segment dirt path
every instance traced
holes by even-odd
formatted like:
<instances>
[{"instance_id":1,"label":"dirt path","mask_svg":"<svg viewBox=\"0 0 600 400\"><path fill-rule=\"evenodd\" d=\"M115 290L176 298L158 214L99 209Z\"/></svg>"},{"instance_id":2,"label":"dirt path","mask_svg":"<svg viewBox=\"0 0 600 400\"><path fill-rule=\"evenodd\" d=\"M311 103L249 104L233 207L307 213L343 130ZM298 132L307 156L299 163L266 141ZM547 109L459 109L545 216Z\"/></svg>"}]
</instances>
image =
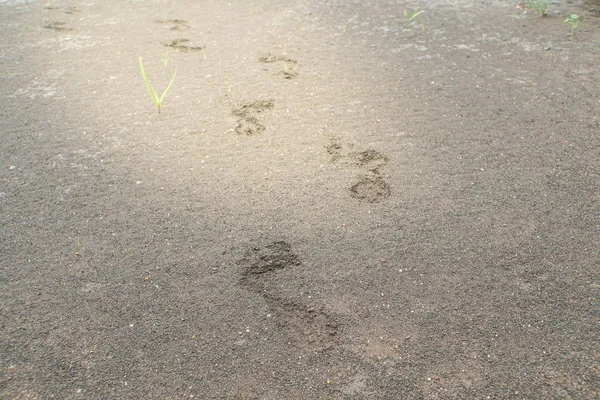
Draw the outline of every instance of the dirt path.
<instances>
[{"instance_id":1,"label":"dirt path","mask_svg":"<svg viewBox=\"0 0 600 400\"><path fill-rule=\"evenodd\" d=\"M547 17L538 17L509 1L284 0L78 1L0 1L0 397L4 399L488 399L600 399L600 133L600 6L582 1L552 3ZM178 72L158 114L148 96L138 68L141 56L151 84L160 92ZM563 19L574 12L584 17L572 36ZM425 10L410 22L402 13Z\"/></svg>"}]
</instances>

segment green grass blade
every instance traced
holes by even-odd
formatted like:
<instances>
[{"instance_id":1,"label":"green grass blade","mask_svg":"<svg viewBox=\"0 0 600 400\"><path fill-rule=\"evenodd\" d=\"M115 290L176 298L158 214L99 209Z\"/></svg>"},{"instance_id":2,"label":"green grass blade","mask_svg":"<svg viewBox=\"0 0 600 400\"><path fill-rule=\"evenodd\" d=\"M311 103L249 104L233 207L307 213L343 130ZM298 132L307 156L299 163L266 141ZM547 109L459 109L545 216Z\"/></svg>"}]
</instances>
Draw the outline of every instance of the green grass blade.
<instances>
[{"instance_id":1,"label":"green grass blade","mask_svg":"<svg viewBox=\"0 0 600 400\"><path fill-rule=\"evenodd\" d=\"M164 91L158 102L160 104L162 104L162 102L167 92L168 92L172 85L174 81L176 75L177 69L175 69L175 71L167 87Z\"/></svg>"},{"instance_id":2,"label":"green grass blade","mask_svg":"<svg viewBox=\"0 0 600 400\"><path fill-rule=\"evenodd\" d=\"M424 10L419 11L417 8L414 13L410 16L409 21L412 20L421 14L424 13Z\"/></svg>"},{"instance_id":3,"label":"green grass blade","mask_svg":"<svg viewBox=\"0 0 600 400\"><path fill-rule=\"evenodd\" d=\"M157 107L159 107L159 103L158 98L155 92L149 83L143 66L142 59L143 58L139 57L139 61L141 73L147 89L149 95L152 101L155 105Z\"/></svg>"}]
</instances>

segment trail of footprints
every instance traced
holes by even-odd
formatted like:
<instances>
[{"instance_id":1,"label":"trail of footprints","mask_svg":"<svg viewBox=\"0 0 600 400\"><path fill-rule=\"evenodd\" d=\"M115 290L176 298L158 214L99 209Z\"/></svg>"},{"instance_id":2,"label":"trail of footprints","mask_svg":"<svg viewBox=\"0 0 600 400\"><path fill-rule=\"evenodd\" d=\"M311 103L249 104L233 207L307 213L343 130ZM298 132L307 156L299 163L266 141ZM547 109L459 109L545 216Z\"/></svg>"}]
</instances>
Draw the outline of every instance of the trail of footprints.
<instances>
[{"instance_id":1,"label":"trail of footprints","mask_svg":"<svg viewBox=\"0 0 600 400\"><path fill-rule=\"evenodd\" d=\"M58 21L53 21L43 25L44 29L54 30L56 32L67 32L73 30L66 22ZM53 4L49 3L44 6L44 10L53 11L61 10L62 8L65 14L72 14L76 12L82 12L74 6L68 7L57 6Z\"/></svg>"},{"instance_id":2,"label":"trail of footprints","mask_svg":"<svg viewBox=\"0 0 600 400\"><path fill-rule=\"evenodd\" d=\"M326 147L327 153L331 156L332 162L337 162L341 161L359 166L364 172L362 176L349 189L352 197L364 202L373 203L377 203L382 201L391 196L391 190L390 186L381 173L381 169L387 165L388 159L385 155L375 150L370 149L357 152L352 151L346 152L341 144L336 140L332 140Z\"/></svg>"},{"instance_id":3,"label":"trail of footprints","mask_svg":"<svg viewBox=\"0 0 600 400\"><path fill-rule=\"evenodd\" d=\"M237 125L235 129L236 133L242 135L253 135L262 133L266 130L266 126L259 120L259 116L264 112L270 110L274 107L274 100L257 100L243 103L233 108L232 114L238 117ZM278 56L268 53L258 58L258 61L264 64L271 64L280 63L283 69L276 74L281 74L286 79L292 79L298 77L297 66L297 61L285 56Z\"/></svg>"},{"instance_id":4,"label":"trail of footprints","mask_svg":"<svg viewBox=\"0 0 600 400\"><path fill-rule=\"evenodd\" d=\"M289 299L278 290L275 283L277 274L286 269L297 268L302 264L300 259L294 252L290 244L284 241L276 241L264 246L250 248L239 262L243 268L240 284L250 291L261 295L276 318L277 323L292 345L313 350L324 350L334 345L338 334L338 325L332 316L321 308L293 301ZM333 141L325 147L333 162L344 160L360 167L367 173L350 187L351 196L359 200L371 203L379 202L391 195L390 186L381 175L380 169L386 166L388 161L387 157L375 150L367 150L359 152L346 152L339 142ZM241 135L253 135L263 133L267 128L261 121L261 115L274 108L274 99L245 102L237 105L232 110L232 114L239 118L235 131ZM287 57L267 54L257 60L264 64L279 64L282 68L276 75L282 75L284 79L293 79L298 76L297 61ZM165 43L166 46L185 53L199 52L206 47L193 45L188 38L178 38ZM155 20L154 22L174 31L182 31L191 29L186 20ZM51 22L43 27L57 31L68 31L72 29L65 22ZM73 9L65 11L70 14Z\"/></svg>"},{"instance_id":5,"label":"trail of footprints","mask_svg":"<svg viewBox=\"0 0 600 400\"><path fill-rule=\"evenodd\" d=\"M204 50L206 46L200 46L194 45L190 39L184 38L178 38L165 42L164 46L174 49L174 50L186 53L198 52ZM172 31L183 31L191 29L186 20L176 19L170 19L168 20L154 20L155 23L163 26L168 29Z\"/></svg>"},{"instance_id":6,"label":"trail of footprints","mask_svg":"<svg viewBox=\"0 0 600 400\"><path fill-rule=\"evenodd\" d=\"M67 23L60 21L53 21L43 25L43 29L48 29L53 30L56 32L67 32L73 30ZM65 14L70 14L82 12L75 6L69 6L65 7L56 5L52 3L48 3L44 6L44 10L51 11L63 10Z\"/></svg>"},{"instance_id":7,"label":"trail of footprints","mask_svg":"<svg viewBox=\"0 0 600 400\"><path fill-rule=\"evenodd\" d=\"M360 152L345 152L343 146L337 141L333 140L325 147L333 162L343 160L350 161L362 168L365 172L361 178L349 187L349 191L353 198L369 203L376 203L388 198L391 194L390 186L381 174L380 169L386 166L388 160L386 156L375 150L367 150ZM256 135L264 132L266 128L261 119L262 114L274 108L274 99L249 101L236 105L232 110L232 114L238 118L235 133L242 135ZM285 79L293 79L298 76L297 67L299 62L286 56L268 53L258 58L259 63L279 65L281 69L276 75L282 75ZM165 42L165 46L181 52L188 53L198 52L204 50L205 46L194 45L188 38L178 38ZM178 19L156 20L155 23L163 26L173 31L184 31L191 28L187 21ZM73 29L63 22L54 21L44 25L44 28L60 32L69 31ZM78 10L73 7L64 10L69 14ZM57 8L47 6L46 9L53 10Z\"/></svg>"},{"instance_id":8,"label":"trail of footprints","mask_svg":"<svg viewBox=\"0 0 600 400\"><path fill-rule=\"evenodd\" d=\"M277 274L285 269L298 268L301 264L301 259L294 253L290 244L284 241L276 241L264 246L250 248L239 262L243 269L240 283L247 289L262 296L273 314L278 325L291 344L297 347L312 350L324 350L334 345L338 329L337 324L333 318L319 307L314 307L289 300L278 291L276 281Z\"/></svg>"}]
</instances>

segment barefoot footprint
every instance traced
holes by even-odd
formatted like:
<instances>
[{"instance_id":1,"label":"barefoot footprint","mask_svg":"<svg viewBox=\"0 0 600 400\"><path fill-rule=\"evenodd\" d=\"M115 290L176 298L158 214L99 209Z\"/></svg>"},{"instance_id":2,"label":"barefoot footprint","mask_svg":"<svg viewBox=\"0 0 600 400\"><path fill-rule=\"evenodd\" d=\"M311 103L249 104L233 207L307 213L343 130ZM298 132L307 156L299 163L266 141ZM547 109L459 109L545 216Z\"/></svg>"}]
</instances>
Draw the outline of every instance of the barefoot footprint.
<instances>
[{"instance_id":1,"label":"barefoot footprint","mask_svg":"<svg viewBox=\"0 0 600 400\"><path fill-rule=\"evenodd\" d=\"M240 134L251 135L262 133L266 130L266 126L259 122L258 115L268 110L271 110L274 106L274 100L258 100L260 101L246 102L237 107L232 110L233 115L239 117L237 125L235 129L236 133Z\"/></svg>"},{"instance_id":2,"label":"barefoot footprint","mask_svg":"<svg viewBox=\"0 0 600 400\"><path fill-rule=\"evenodd\" d=\"M274 280L278 272L290 268L297 268L302 264L300 258L294 253L290 244L284 241L276 241L265 246L249 248L239 263L244 268L240 282L247 289L255 293L260 294L268 305L271 312L276 318L277 324L288 339L290 344L300 348L308 348L314 350L324 350L334 345L337 329L337 324L329 314L317 307L313 307L286 299L284 295L280 293Z\"/></svg>"},{"instance_id":3,"label":"barefoot footprint","mask_svg":"<svg viewBox=\"0 0 600 400\"><path fill-rule=\"evenodd\" d=\"M189 44L191 40L184 38L176 39L166 42L164 46L172 48L178 51L186 53L202 51L206 46L193 46Z\"/></svg>"},{"instance_id":4,"label":"barefoot footprint","mask_svg":"<svg viewBox=\"0 0 600 400\"><path fill-rule=\"evenodd\" d=\"M332 162L345 162L350 164L357 165L367 173L363 176L349 188L352 197L364 202L375 203L380 202L391 196L391 190L390 186L381 174L380 169L386 166L388 162L388 158L383 154L378 151L371 149L358 152L345 152L343 147L337 140L332 140L329 144L325 146L327 153L331 155Z\"/></svg>"},{"instance_id":5,"label":"barefoot footprint","mask_svg":"<svg viewBox=\"0 0 600 400\"><path fill-rule=\"evenodd\" d=\"M168 26L170 30L178 30L178 31L191 29L190 28L190 27L187 22L188 21L176 19L171 19L169 20L157 20L155 21L157 24L166 25Z\"/></svg>"},{"instance_id":6,"label":"barefoot footprint","mask_svg":"<svg viewBox=\"0 0 600 400\"><path fill-rule=\"evenodd\" d=\"M42 26L46 29L50 29L59 32L71 31L72 29L64 22L54 21L56 22L51 22L46 25Z\"/></svg>"},{"instance_id":7,"label":"barefoot footprint","mask_svg":"<svg viewBox=\"0 0 600 400\"><path fill-rule=\"evenodd\" d=\"M277 73L279 75L283 75L284 79L293 79L298 76L297 67L298 62L296 60L289 58L285 56L276 56L272 54L268 53L259 58L259 62L266 64L281 63L282 70Z\"/></svg>"}]
</instances>

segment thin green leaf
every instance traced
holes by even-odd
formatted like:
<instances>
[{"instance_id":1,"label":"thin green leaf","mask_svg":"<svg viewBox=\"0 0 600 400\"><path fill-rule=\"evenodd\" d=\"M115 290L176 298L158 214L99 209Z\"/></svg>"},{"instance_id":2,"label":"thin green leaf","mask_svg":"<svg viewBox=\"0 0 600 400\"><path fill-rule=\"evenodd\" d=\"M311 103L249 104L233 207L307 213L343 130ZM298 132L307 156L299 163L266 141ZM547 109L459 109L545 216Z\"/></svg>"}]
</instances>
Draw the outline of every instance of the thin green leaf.
<instances>
[{"instance_id":1,"label":"thin green leaf","mask_svg":"<svg viewBox=\"0 0 600 400\"><path fill-rule=\"evenodd\" d=\"M419 11L418 9L410 16L409 21L415 18L424 12L424 10Z\"/></svg>"},{"instance_id":2,"label":"thin green leaf","mask_svg":"<svg viewBox=\"0 0 600 400\"><path fill-rule=\"evenodd\" d=\"M175 71L167 87L160 98L161 99L157 102L160 104L162 104L162 102L167 92L168 92L172 85L174 81L176 75L177 69L175 69Z\"/></svg>"},{"instance_id":3,"label":"thin green leaf","mask_svg":"<svg viewBox=\"0 0 600 400\"><path fill-rule=\"evenodd\" d=\"M148 80L143 66L142 59L143 58L139 57L139 61L141 73L149 95L152 101L155 105L157 107L159 107L159 103L158 98L154 90L151 86Z\"/></svg>"}]
</instances>

